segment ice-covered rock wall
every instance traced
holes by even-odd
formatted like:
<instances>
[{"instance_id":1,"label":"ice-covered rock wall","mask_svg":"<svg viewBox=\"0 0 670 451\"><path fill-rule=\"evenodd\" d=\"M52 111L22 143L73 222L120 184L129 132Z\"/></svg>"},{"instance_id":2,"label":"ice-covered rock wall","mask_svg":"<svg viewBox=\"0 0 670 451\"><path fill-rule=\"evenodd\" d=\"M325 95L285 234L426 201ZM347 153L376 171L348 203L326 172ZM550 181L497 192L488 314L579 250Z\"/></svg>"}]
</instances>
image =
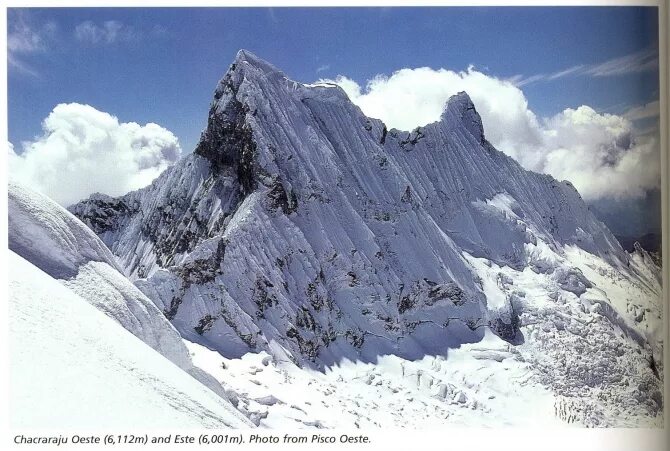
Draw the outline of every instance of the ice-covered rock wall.
<instances>
[{"instance_id":1,"label":"ice-covered rock wall","mask_svg":"<svg viewBox=\"0 0 670 451\"><path fill-rule=\"evenodd\" d=\"M339 87L327 84L307 85L292 81L275 67L242 50L215 90L206 128L194 153L177 163L146 188L116 199L96 195L71 207L71 211L91 227L115 253L124 270L185 336L234 357L249 351L268 350L305 363L328 364L344 358L371 360L382 354L395 354L408 358L447 353L448 348L480 340L486 327L512 343L520 341L518 315L513 296L490 297L472 262L474 258L519 270L529 267L538 272L554 272L553 263L534 251L540 244L560 256L566 246L574 245L618 267L626 267L629 258L606 227L595 219L572 185L526 170L487 143L479 116L466 92L450 98L440 121L408 132L387 129L381 121L365 117ZM578 271L565 270L553 276L571 290L585 290L588 284Z\"/></svg>"}]
</instances>

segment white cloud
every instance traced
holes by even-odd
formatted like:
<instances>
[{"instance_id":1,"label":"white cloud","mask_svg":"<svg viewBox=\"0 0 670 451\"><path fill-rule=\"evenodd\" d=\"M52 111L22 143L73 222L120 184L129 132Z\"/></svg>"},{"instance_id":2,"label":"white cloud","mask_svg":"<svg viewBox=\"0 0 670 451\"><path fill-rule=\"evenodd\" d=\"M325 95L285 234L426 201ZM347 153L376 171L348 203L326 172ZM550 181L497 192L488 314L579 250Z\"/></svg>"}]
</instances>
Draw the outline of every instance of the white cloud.
<instances>
[{"instance_id":1,"label":"white cloud","mask_svg":"<svg viewBox=\"0 0 670 451\"><path fill-rule=\"evenodd\" d=\"M88 20L76 25L74 35L79 41L94 45L99 44L112 44L121 41L131 41L139 38L138 34L133 27L124 24L118 21L112 20L104 21L100 25Z\"/></svg>"},{"instance_id":2,"label":"white cloud","mask_svg":"<svg viewBox=\"0 0 670 451\"><path fill-rule=\"evenodd\" d=\"M316 74L327 71L330 69L330 65L328 64L324 64L320 66L316 69Z\"/></svg>"},{"instance_id":3,"label":"white cloud","mask_svg":"<svg viewBox=\"0 0 670 451\"><path fill-rule=\"evenodd\" d=\"M9 170L10 176L47 195L63 205L69 205L95 192L118 196L147 185L180 156L181 150L177 137L164 128L152 123L141 126L134 122L120 123L116 117L87 105L71 103L57 105L42 123L44 134L34 141L22 143L23 153L17 154L10 142L9 149Z\"/></svg>"},{"instance_id":4,"label":"white cloud","mask_svg":"<svg viewBox=\"0 0 670 451\"><path fill-rule=\"evenodd\" d=\"M351 79L341 76L334 80L320 80L338 83L366 115L381 119L390 127L409 130L438 120L448 98L460 91L467 91L481 116L486 137L495 147L516 159L527 169L550 174L561 180L570 180L588 201L606 197L630 198L642 195L646 189L659 187L660 181L658 133L642 134L636 130L631 119L623 116L599 113L587 106L566 110L550 118L539 118L529 109L527 99L518 84L487 75L470 67L467 71L457 72L444 69L435 70L428 68L402 69L389 76L378 76L368 82L364 89Z\"/></svg>"},{"instance_id":5,"label":"white cloud","mask_svg":"<svg viewBox=\"0 0 670 451\"><path fill-rule=\"evenodd\" d=\"M507 80L511 82L517 86L520 87L543 80L548 79L552 79L553 75L541 74L538 74L527 77L520 75L515 75Z\"/></svg>"},{"instance_id":6,"label":"white cloud","mask_svg":"<svg viewBox=\"0 0 670 451\"><path fill-rule=\"evenodd\" d=\"M646 119L657 118L660 116L660 102L656 100L640 106L634 107L628 110L624 115L627 119L633 121L642 120Z\"/></svg>"},{"instance_id":7,"label":"white cloud","mask_svg":"<svg viewBox=\"0 0 670 451\"><path fill-rule=\"evenodd\" d=\"M624 74L657 70L659 62L658 55L658 49L647 49L609 60L605 62L588 67L586 73L597 77L621 75Z\"/></svg>"},{"instance_id":8,"label":"white cloud","mask_svg":"<svg viewBox=\"0 0 670 451\"><path fill-rule=\"evenodd\" d=\"M599 63L588 65L583 64L577 65L548 74L544 73L525 77L519 74L509 78L508 80L518 86L522 86L540 81L550 81L569 76L579 76L608 77L659 70L658 69L659 60L658 55L658 49L646 49Z\"/></svg>"},{"instance_id":9,"label":"white cloud","mask_svg":"<svg viewBox=\"0 0 670 451\"><path fill-rule=\"evenodd\" d=\"M29 25L22 21L13 26L7 38L7 47L9 52L20 52L29 53L44 49L44 40L41 33L37 30L32 29Z\"/></svg>"},{"instance_id":10,"label":"white cloud","mask_svg":"<svg viewBox=\"0 0 670 451\"><path fill-rule=\"evenodd\" d=\"M622 116L598 113L588 106L582 106L576 109L568 109L546 121L547 138L544 144L545 162L543 170L557 178L570 180L587 199L596 199L605 197L626 198L643 196L647 189L655 188L660 185L660 155L657 135L644 135L637 134L631 122Z\"/></svg>"},{"instance_id":11,"label":"white cloud","mask_svg":"<svg viewBox=\"0 0 670 451\"><path fill-rule=\"evenodd\" d=\"M586 66L584 65L577 65L557 72L549 75L547 79L552 80L559 78L580 73Z\"/></svg>"}]
</instances>

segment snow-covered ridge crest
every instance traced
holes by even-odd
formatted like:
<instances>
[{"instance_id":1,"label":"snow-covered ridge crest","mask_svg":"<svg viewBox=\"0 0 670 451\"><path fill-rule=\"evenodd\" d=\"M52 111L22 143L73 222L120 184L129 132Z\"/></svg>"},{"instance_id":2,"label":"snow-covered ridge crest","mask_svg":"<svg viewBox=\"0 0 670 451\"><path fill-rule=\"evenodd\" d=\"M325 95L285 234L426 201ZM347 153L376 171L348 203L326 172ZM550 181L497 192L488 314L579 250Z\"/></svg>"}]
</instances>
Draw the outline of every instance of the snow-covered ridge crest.
<instances>
[{"instance_id":1,"label":"snow-covered ridge crest","mask_svg":"<svg viewBox=\"0 0 670 451\"><path fill-rule=\"evenodd\" d=\"M93 198L70 208L106 242L129 277L165 313L182 335L234 359L249 351L265 351L277 358L319 368L346 360L374 362L387 353L413 360L429 355L448 356L450 349L481 340L489 329L546 372L538 378L555 371L562 382L554 388L570 396L581 396L576 386L602 383L623 396L645 398L644 412L659 412L657 391L662 343L649 324L658 322L660 285L646 262L625 252L604 224L595 218L571 184L528 171L488 143L476 109L465 92L450 99L440 120L408 133L386 128L381 121L364 116L339 87L300 84L244 50L217 86L204 130L195 152L171 167L147 188L116 199ZM604 358L619 359L611 380L589 374L588 363ZM578 356L569 353L577 334L588 334L590 329L598 332ZM633 395L625 381L644 381L645 393ZM575 357L575 374L558 364L564 356ZM615 280L626 280L634 295L612 288ZM593 424L608 416L603 410ZM595 387L586 397L598 395Z\"/></svg>"},{"instance_id":2,"label":"snow-covered ridge crest","mask_svg":"<svg viewBox=\"0 0 670 451\"><path fill-rule=\"evenodd\" d=\"M145 189L121 198L113 209L99 198L73 206L73 211L92 226L119 256L129 275L140 278L152 275L156 270L186 261L186 255L210 238L220 242L223 265L232 240L249 234L247 222L234 220L237 215L256 217L262 211L273 213L269 219L280 236L294 227L319 260L325 243L317 236L304 235L308 229L323 235L331 224L348 236L352 249L333 249L335 255L359 250L354 241L373 240L369 252L383 256L384 235L408 237L419 224L432 224L423 237L427 243L445 242L442 256L418 255L409 281L399 274L394 293L402 298L400 286L439 278L466 291L476 305L484 300L479 289L473 285L471 273L459 250L519 268L530 263L523 254L523 244L542 239L558 251L563 244L573 243L606 258L624 262L627 258L607 229L592 216L572 187L554 181L551 177L530 173L486 143L478 114L467 93L460 93L449 100L440 121L409 133L386 129L382 121L366 118L340 88L306 86L289 79L275 67L243 49L216 88L206 128L194 153ZM515 199L523 221L499 217L477 207L475 202L491 199L503 192ZM91 219L103 216L120 229L120 235ZM349 232L337 215L350 210L350 224L360 224ZM170 318L180 300L168 301L165 310ZM430 261L445 272L418 270ZM261 264L276 272L277 257ZM220 271L215 263L207 279L215 279ZM105 204L103 215L91 207ZM367 256L372 262L389 258ZM387 273L399 271L390 265Z\"/></svg>"},{"instance_id":3,"label":"snow-covered ridge crest","mask_svg":"<svg viewBox=\"0 0 670 451\"><path fill-rule=\"evenodd\" d=\"M8 234L9 248L45 273L57 280L71 291L117 322L125 329L134 335L219 395L225 397L223 390L216 380L192 364L189 354L178 333L151 301L123 275L113 255L97 236L77 218L54 201L18 183L10 181L8 189ZM93 199L112 200L108 197L96 195Z\"/></svg>"},{"instance_id":4,"label":"snow-covered ridge crest","mask_svg":"<svg viewBox=\"0 0 670 451\"><path fill-rule=\"evenodd\" d=\"M90 262L105 262L115 269L120 270L113 255L94 233L52 200L28 189L21 185L10 180L8 188L8 210L9 248L31 261L39 261L41 269L54 278L69 278L76 275L81 265ZM72 224L80 223L79 229Z\"/></svg>"}]
</instances>

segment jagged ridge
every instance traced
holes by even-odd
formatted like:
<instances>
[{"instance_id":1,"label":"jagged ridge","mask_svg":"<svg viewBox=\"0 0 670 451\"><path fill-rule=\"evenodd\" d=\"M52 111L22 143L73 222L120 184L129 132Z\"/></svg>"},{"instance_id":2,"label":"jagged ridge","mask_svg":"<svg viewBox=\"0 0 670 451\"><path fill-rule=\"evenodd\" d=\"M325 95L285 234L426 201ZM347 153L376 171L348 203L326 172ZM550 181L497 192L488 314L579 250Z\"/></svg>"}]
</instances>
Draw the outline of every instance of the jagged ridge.
<instances>
[{"instance_id":1,"label":"jagged ridge","mask_svg":"<svg viewBox=\"0 0 670 451\"><path fill-rule=\"evenodd\" d=\"M628 258L604 225L595 219L569 182L559 182L548 176L529 172L487 143L477 111L465 92L450 99L439 122L408 132L387 129L381 121L365 117L338 86L299 84L250 53L242 50L216 89L206 126L195 152L170 168L147 188L102 204L98 196L70 208L92 227L119 258L127 273L134 278L150 278L137 284L170 316L182 334L202 340L229 355L269 347L272 339L286 347L293 358L329 362L343 357L372 358L380 352L416 356L426 352L439 353L461 342L479 340L484 327L499 323L498 311L503 309L506 327L493 328L506 339L515 340L514 309L509 299L498 305L486 297L464 253L518 269L530 266L541 272L548 269L527 250L543 243L560 254L565 245L576 245L619 266L625 266ZM455 298L437 293L459 293ZM214 252L224 246L225 254Z\"/></svg>"}]
</instances>

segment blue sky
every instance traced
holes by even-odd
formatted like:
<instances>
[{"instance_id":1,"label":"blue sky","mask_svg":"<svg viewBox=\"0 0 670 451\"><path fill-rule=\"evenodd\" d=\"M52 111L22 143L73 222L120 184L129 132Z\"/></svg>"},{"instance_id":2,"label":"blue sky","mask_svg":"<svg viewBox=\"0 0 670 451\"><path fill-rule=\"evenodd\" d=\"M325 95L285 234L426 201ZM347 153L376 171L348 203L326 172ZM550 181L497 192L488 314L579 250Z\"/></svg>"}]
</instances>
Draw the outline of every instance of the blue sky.
<instances>
[{"instance_id":1,"label":"blue sky","mask_svg":"<svg viewBox=\"0 0 670 451\"><path fill-rule=\"evenodd\" d=\"M124 121L155 122L176 133L185 151L192 150L205 123L208 105L215 85L240 48L247 48L279 67L294 79L306 82L342 74L362 85L378 73L389 74L401 68L425 66L463 71L470 65L499 78L557 73L575 66L596 64L657 47L657 14L655 8L610 7L546 8L344 8L340 9L292 8L215 9L105 8L9 9L9 30L22 23L45 35L40 50L13 53L23 68L9 66L9 140L16 144L40 133L40 123L57 103L65 102L87 103ZM600 111L619 113L634 105L643 104L659 96L657 73L648 71L609 77L576 76L535 82L522 86L532 110L541 116L549 116L566 108L587 104ZM112 41L90 42L76 37L75 28L88 20L100 28L104 22L115 21L123 27Z\"/></svg>"},{"instance_id":2,"label":"blue sky","mask_svg":"<svg viewBox=\"0 0 670 451\"><path fill-rule=\"evenodd\" d=\"M462 88L468 91L482 117L487 138L501 150L519 161L525 168L570 181L616 233L634 235L660 229L658 26L656 7L488 7L394 8L54 8L8 9L8 93L9 139L15 153L10 163L11 172L65 205L98 191L116 196L145 185L181 154L192 151L206 122L212 91L242 47L278 66L295 81L310 82L323 78L337 81L364 113L381 119L393 127L408 129L436 120L446 99ZM635 223L627 219L632 207L647 219ZM151 122L162 127L144 127Z\"/></svg>"}]
</instances>

